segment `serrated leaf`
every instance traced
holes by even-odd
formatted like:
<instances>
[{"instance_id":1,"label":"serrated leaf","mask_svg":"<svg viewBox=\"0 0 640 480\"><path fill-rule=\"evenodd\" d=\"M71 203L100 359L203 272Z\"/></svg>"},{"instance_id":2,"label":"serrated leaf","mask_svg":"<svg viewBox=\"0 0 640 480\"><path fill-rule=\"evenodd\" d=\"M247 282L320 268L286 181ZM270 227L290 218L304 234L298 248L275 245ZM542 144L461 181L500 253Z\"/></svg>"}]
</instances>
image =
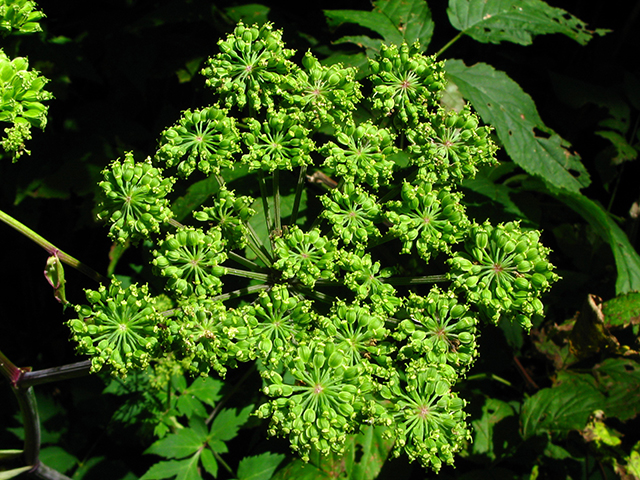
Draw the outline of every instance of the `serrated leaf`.
<instances>
[{"instance_id":1,"label":"serrated leaf","mask_svg":"<svg viewBox=\"0 0 640 480\"><path fill-rule=\"evenodd\" d=\"M188 393L184 393L177 398L176 407L180 414L185 416L190 417L194 414L202 417L206 417L207 413L201 401L194 396Z\"/></svg>"},{"instance_id":2,"label":"serrated leaf","mask_svg":"<svg viewBox=\"0 0 640 480\"><path fill-rule=\"evenodd\" d=\"M222 381L214 379L210 377L206 377L202 378L198 378L194 380L185 393L193 395L201 401L211 406L213 406L221 397L220 390L224 384Z\"/></svg>"},{"instance_id":3,"label":"serrated leaf","mask_svg":"<svg viewBox=\"0 0 640 480\"><path fill-rule=\"evenodd\" d=\"M452 26L477 41L484 43L499 43L507 41L523 45L530 45L534 36L544 34L561 33L583 45L589 42L594 32L588 30L584 22L560 8L552 7L540 0L450 0L447 13Z\"/></svg>"},{"instance_id":4,"label":"serrated leaf","mask_svg":"<svg viewBox=\"0 0 640 480\"><path fill-rule=\"evenodd\" d=\"M295 459L277 472L272 478L272 480L289 480L293 479L298 480L334 480L336 478L319 469L312 464L306 463L299 459Z\"/></svg>"},{"instance_id":5,"label":"serrated leaf","mask_svg":"<svg viewBox=\"0 0 640 480\"><path fill-rule=\"evenodd\" d=\"M602 310L605 317L605 322L608 326L623 327L630 325L640 324L640 293L634 292L617 296L603 303Z\"/></svg>"},{"instance_id":6,"label":"serrated leaf","mask_svg":"<svg viewBox=\"0 0 640 480\"><path fill-rule=\"evenodd\" d=\"M581 374L563 375L561 384L549 388L545 388L539 391L524 402L520 417L522 428L522 435L525 440L532 436L547 433L555 435L563 435L572 430L582 430L586 425L590 415L596 410L601 408L605 401L604 397L596 387L591 375Z\"/></svg>"},{"instance_id":7,"label":"serrated leaf","mask_svg":"<svg viewBox=\"0 0 640 480\"><path fill-rule=\"evenodd\" d=\"M419 41L422 52L426 50L433 34L434 25L428 5L425 0L379 0L373 3L374 7L373 11L349 10L325 10L324 12L330 27L335 28L344 23L354 23L378 33L387 44L400 45L404 43L412 44ZM336 43L345 42L355 43L377 51L380 47L380 41L363 36L340 38Z\"/></svg>"},{"instance_id":8,"label":"serrated leaf","mask_svg":"<svg viewBox=\"0 0 640 480\"><path fill-rule=\"evenodd\" d=\"M189 468L192 459L190 458L183 460L178 460L162 461L152 466L139 480L156 480L172 478Z\"/></svg>"},{"instance_id":9,"label":"serrated leaf","mask_svg":"<svg viewBox=\"0 0 640 480\"><path fill-rule=\"evenodd\" d=\"M239 464L237 472L237 480L270 480L279 464L280 464L286 455L267 452L262 454L243 458Z\"/></svg>"},{"instance_id":10,"label":"serrated leaf","mask_svg":"<svg viewBox=\"0 0 640 480\"><path fill-rule=\"evenodd\" d=\"M239 429L247 420L253 409L253 405L251 405L246 407L237 414L236 413L236 409L222 409L218 415L214 419L212 423L209 435L210 438L224 442L230 440L236 436Z\"/></svg>"},{"instance_id":11,"label":"serrated leaf","mask_svg":"<svg viewBox=\"0 0 640 480\"><path fill-rule=\"evenodd\" d=\"M384 40L387 43L399 45L403 43L403 37L396 26L389 17L380 12L376 11L346 10L324 10L328 25L332 28L336 28L343 23L354 23L378 33Z\"/></svg>"},{"instance_id":12,"label":"serrated leaf","mask_svg":"<svg viewBox=\"0 0 640 480\"><path fill-rule=\"evenodd\" d=\"M445 68L447 75L457 86L462 94L470 101L485 123L494 126L497 134L505 149L513 161L531 175L539 176L554 187L576 192L590 184L588 173L577 155L573 155L566 149L569 145L553 131L546 127L539 116L534 101L506 73L496 70L488 64L480 63L468 67L460 60L447 60ZM550 135L547 139L536 134L536 129Z\"/></svg>"},{"instance_id":13,"label":"serrated leaf","mask_svg":"<svg viewBox=\"0 0 640 480\"><path fill-rule=\"evenodd\" d=\"M201 460L204 468L208 472L215 478L217 478L218 468L218 464L213 453L211 449L205 448L202 452L201 456Z\"/></svg>"},{"instance_id":14,"label":"serrated leaf","mask_svg":"<svg viewBox=\"0 0 640 480\"><path fill-rule=\"evenodd\" d=\"M487 398L482 408L482 416L472 422L474 434L474 440L472 446L472 453L477 454L486 454L490 459L495 460L496 456L494 452L494 427L502 420L516 413L511 405L498 399L491 398Z\"/></svg>"},{"instance_id":15,"label":"serrated leaf","mask_svg":"<svg viewBox=\"0 0 640 480\"><path fill-rule=\"evenodd\" d=\"M199 458L201 451L190 457L185 469L180 472L176 477L176 480L202 480L202 476L200 474L198 469Z\"/></svg>"},{"instance_id":16,"label":"serrated leaf","mask_svg":"<svg viewBox=\"0 0 640 480\"><path fill-rule=\"evenodd\" d=\"M204 444L202 439L194 430L187 428L179 430L175 433L153 443L144 453L147 454L154 454L168 458L183 458L196 452Z\"/></svg>"},{"instance_id":17,"label":"serrated leaf","mask_svg":"<svg viewBox=\"0 0 640 480\"><path fill-rule=\"evenodd\" d=\"M602 409L607 417L615 417L622 421L625 421L635 417L640 411L640 364L630 359L616 358L610 358L593 368L596 378L598 387L605 396L606 400Z\"/></svg>"},{"instance_id":18,"label":"serrated leaf","mask_svg":"<svg viewBox=\"0 0 640 480\"><path fill-rule=\"evenodd\" d=\"M603 207L581 194L572 194L564 193L556 193L556 197L582 216L593 226L595 231L611 246L614 256L617 270L616 289L616 295L632 292L640 291L640 257L631 244L625 233L609 215Z\"/></svg>"},{"instance_id":19,"label":"serrated leaf","mask_svg":"<svg viewBox=\"0 0 640 480\"><path fill-rule=\"evenodd\" d=\"M431 12L425 0L379 0L374 2L374 11L378 11L387 16L398 29L406 43L412 44L418 41L422 51L425 51L429 45L434 29L434 23L432 19Z\"/></svg>"}]
</instances>

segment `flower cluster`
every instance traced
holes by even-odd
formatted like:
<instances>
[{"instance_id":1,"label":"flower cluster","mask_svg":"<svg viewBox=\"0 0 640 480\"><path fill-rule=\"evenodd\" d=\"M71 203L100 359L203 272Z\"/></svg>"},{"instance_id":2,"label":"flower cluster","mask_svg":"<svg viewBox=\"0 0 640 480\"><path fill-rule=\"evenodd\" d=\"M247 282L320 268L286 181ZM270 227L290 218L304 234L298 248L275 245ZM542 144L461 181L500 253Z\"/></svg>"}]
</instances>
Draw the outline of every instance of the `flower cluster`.
<instances>
[{"instance_id":1,"label":"flower cluster","mask_svg":"<svg viewBox=\"0 0 640 480\"><path fill-rule=\"evenodd\" d=\"M475 224L470 229L465 242L465 252L456 253L449 261L451 267L450 276L455 286L464 289L470 302L479 306L485 315L496 323L502 315L515 318L525 329L531 328L531 315L543 315L543 305L539 297L559 278L553 271L553 266L548 260L549 249L541 245L539 232L534 230L525 232L521 230L518 223L511 222L494 226L485 221L484 225Z\"/></svg>"},{"instance_id":2,"label":"flower cluster","mask_svg":"<svg viewBox=\"0 0 640 480\"><path fill-rule=\"evenodd\" d=\"M5 136L0 142L4 150L12 155L15 161L24 153L30 154L24 143L31 138L31 126L44 129L46 125L48 107L41 103L53 98L52 94L43 88L49 80L39 75L37 71L29 70L28 59L21 57L11 59L0 48L0 122L13 123L11 127L5 128ZM3 8L8 8L0 4L0 15ZM0 30L4 26L0 23ZM4 25L7 29L11 27Z\"/></svg>"},{"instance_id":3,"label":"flower cluster","mask_svg":"<svg viewBox=\"0 0 640 480\"><path fill-rule=\"evenodd\" d=\"M205 174L220 173L221 168L233 166L233 154L240 151L239 136L234 119L228 116L225 110L212 106L200 110L190 111L185 111L177 124L165 130L162 134L161 146L156 154L156 159L165 162L167 167L178 166L178 171L182 177L187 177L197 168Z\"/></svg>"},{"instance_id":4,"label":"flower cluster","mask_svg":"<svg viewBox=\"0 0 640 480\"><path fill-rule=\"evenodd\" d=\"M386 206L389 210L385 215L392 224L391 233L398 237L403 243L402 253L410 253L415 241L418 253L427 262L433 253L442 252L451 253L451 247L459 241L469 223L464 213L464 208L460 203L461 195L451 192L449 188L444 187L433 191L433 184L426 182L422 182L418 185L412 185L405 181L402 186L401 194L402 200L388 202Z\"/></svg>"},{"instance_id":5,"label":"flower cluster","mask_svg":"<svg viewBox=\"0 0 640 480\"><path fill-rule=\"evenodd\" d=\"M413 164L418 166L423 173L434 172L442 183L453 181L458 182L466 178L475 176L479 166L495 164L494 156L497 148L490 136L491 129L486 126L479 126L477 117L466 107L460 112L449 111L440 106L434 113L427 114L428 121L419 124L407 130L407 137L411 143L408 149L411 154L411 160Z\"/></svg>"},{"instance_id":6,"label":"flower cluster","mask_svg":"<svg viewBox=\"0 0 640 480\"><path fill-rule=\"evenodd\" d=\"M370 60L370 67L373 73L371 80L374 86L373 99L373 107L381 112L385 116L393 115L400 119L405 125L414 125L418 123L421 116L437 104L438 98L437 93L443 90L445 84L443 62L437 62L434 57L427 57L421 54L419 44L409 45L405 43L399 47L395 45L383 45L378 58Z\"/></svg>"},{"instance_id":7,"label":"flower cluster","mask_svg":"<svg viewBox=\"0 0 640 480\"><path fill-rule=\"evenodd\" d=\"M27 34L41 32L42 29L38 21L45 17L44 13L36 9L36 2L29 0L0 0L0 35L5 36L12 34Z\"/></svg>"},{"instance_id":8,"label":"flower cluster","mask_svg":"<svg viewBox=\"0 0 640 480\"><path fill-rule=\"evenodd\" d=\"M155 309L155 299L149 295L147 285L139 287L135 284L125 288L114 278L108 288L103 285L96 291L87 289L86 297L89 304L74 307L80 318L68 321L73 340L78 343L77 348L78 352L92 356L92 373L107 368L116 374L123 376L131 369L144 369L155 355L159 345L156 333L163 316Z\"/></svg>"},{"instance_id":9,"label":"flower cluster","mask_svg":"<svg viewBox=\"0 0 640 480\"><path fill-rule=\"evenodd\" d=\"M149 159L139 163L134 162L133 154L129 152L125 156L124 161L114 160L109 167L102 171L104 179L99 185L103 192L104 199L99 206L98 218L106 220L111 224L109 235L118 242L123 243L128 240L136 241L149 236L151 232L160 232L160 225L168 221L172 215L166 196L172 189L175 179L162 177L162 170L154 167Z\"/></svg>"},{"instance_id":10,"label":"flower cluster","mask_svg":"<svg viewBox=\"0 0 640 480\"><path fill-rule=\"evenodd\" d=\"M315 150L315 144L309 137L309 130L299 124L295 116L291 115L285 111L271 111L267 112L267 119L262 123L254 119L248 119L249 132L244 134L243 139L250 152L242 157L242 161L248 164L251 170L265 170L271 172L277 169L290 170L294 168L312 163L311 152Z\"/></svg>"},{"instance_id":11,"label":"flower cluster","mask_svg":"<svg viewBox=\"0 0 640 480\"><path fill-rule=\"evenodd\" d=\"M287 107L299 109L306 115L306 120L316 128L326 124L340 125L350 121L350 117L362 95L360 91L360 84L355 81L356 70L352 68L345 68L338 64L324 66L313 56L311 52L307 52L302 60L304 69L300 69L286 78L286 89L284 93Z\"/></svg>"},{"instance_id":12,"label":"flower cluster","mask_svg":"<svg viewBox=\"0 0 640 480\"><path fill-rule=\"evenodd\" d=\"M335 243L322 236L316 228L306 233L296 226L292 226L284 236L276 239L275 244L275 249L278 260L273 266L280 271L285 279L297 279L306 286L312 287L318 279L330 279L335 278L336 266L335 260L336 248Z\"/></svg>"},{"instance_id":13,"label":"flower cluster","mask_svg":"<svg viewBox=\"0 0 640 480\"><path fill-rule=\"evenodd\" d=\"M149 160L136 164L131 154L107 167L101 186L106 195L99 216L111 221L111 236L118 241L146 239L152 254L152 272L164 282L166 294L150 299L145 288L115 286L88 294L92 307L78 307L82 317L69 323L82 352L92 354L97 369L106 363L119 375L148 362L148 354L166 355L194 374L225 373L240 362L256 361L267 401L254 413L269 422L269 434L287 436L293 449L308 461L313 449L322 454L343 453L347 436L369 425L380 426L394 443L394 454L404 453L436 471L450 463L469 437L463 400L452 390L476 359L478 318L514 317L528 327L532 315L543 313L540 297L557 278L536 231L522 231L517 223L478 225L467 218L462 194L453 187L493 160L495 149L489 131L467 107L456 113L440 107L439 94L444 84L442 63L421 54L419 45L385 46L370 64L372 73L359 82L356 69L322 64L308 52L299 67L289 60L293 54L270 24L250 27L239 24L202 71L217 96L209 107L185 112L178 123L164 131L154 160L185 178L197 169L205 179L178 191L187 193L173 206L183 225L172 219L168 199L174 182ZM190 226L189 210L201 227Z\"/></svg>"},{"instance_id":14,"label":"flower cluster","mask_svg":"<svg viewBox=\"0 0 640 480\"><path fill-rule=\"evenodd\" d=\"M206 83L220 95L227 107L236 106L241 109L246 105L258 112L264 105L272 108L274 94L278 93L284 80L295 64L287 59L293 55L293 51L284 48L281 31L274 31L271 24L267 23L261 26L248 27L240 23L226 40L220 40L218 44L221 52L208 60L208 65L202 72L207 79Z\"/></svg>"},{"instance_id":15,"label":"flower cluster","mask_svg":"<svg viewBox=\"0 0 640 480\"><path fill-rule=\"evenodd\" d=\"M375 224L381 222L381 208L374 197L362 188L351 183L345 183L342 188L333 189L330 193L323 195L320 199L325 209L322 214L331 224L334 235L346 244L366 245L370 237L380 236L380 231Z\"/></svg>"},{"instance_id":16,"label":"flower cluster","mask_svg":"<svg viewBox=\"0 0 640 480\"><path fill-rule=\"evenodd\" d=\"M321 152L325 157L324 165L332 170L336 176L342 178L346 181L359 183L364 182L376 188L380 185L388 182L393 172L394 163L386 157L395 152L394 142L395 136L386 129L377 127L369 121L358 126L351 124L341 125L335 139L340 145L330 141L321 148Z\"/></svg>"},{"instance_id":17,"label":"flower cluster","mask_svg":"<svg viewBox=\"0 0 640 480\"><path fill-rule=\"evenodd\" d=\"M203 297L215 295L220 292L222 285L220 278L225 272L225 268L218 266L226 259L225 244L220 228L212 228L206 234L202 229L188 228L182 228L175 234L169 234L165 240L159 243L159 249L153 251L154 258L153 264L158 270L160 275L169 278L166 287L180 296L190 296L194 294L199 297Z\"/></svg>"}]
</instances>

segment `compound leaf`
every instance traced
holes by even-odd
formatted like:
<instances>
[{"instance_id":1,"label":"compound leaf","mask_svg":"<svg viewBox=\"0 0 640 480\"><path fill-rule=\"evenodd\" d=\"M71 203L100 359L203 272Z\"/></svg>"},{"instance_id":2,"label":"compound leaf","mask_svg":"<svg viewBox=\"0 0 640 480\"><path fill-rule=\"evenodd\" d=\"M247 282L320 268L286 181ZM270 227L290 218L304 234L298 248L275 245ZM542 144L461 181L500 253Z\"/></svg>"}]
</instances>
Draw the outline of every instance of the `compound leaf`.
<instances>
[{"instance_id":1,"label":"compound leaf","mask_svg":"<svg viewBox=\"0 0 640 480\"><path fill-rule=\"evenodd\" d=\"M478 419L472 422L474 433L474 440L472 446L472 452L475 454L487 454L493 461L496 457L494 450L494 428L496 424L505 418L515 415L515 410L511 405L498 399L491 398L487 398L482 408L482 416ZM499 447L496 441L496 447Z\"/></svg>"},{"instance_id":2,"label":"compound leaf","mask_svg":"<svg viewBox=\"0 0 640 480\"><path fill-rule=\"evenodd\" d=\"M156 480L172 478L189 468L191 458L177 461L176 460L164 461L159 462L152 466L139 480Z\"/></svg>"},{"instance_id":3,"label":"compound leaf","mask_svg":"<svg viewBox=\"0 0 640 480\"><path fill-rule=\"evenodd\" d=\"M157 441L144 452L148 454L154 454L168 458L182 458L195 453L204 444L204 439L193 430L189 428L184 428Z\"/></svg>"},{"instance_id":4,"label":"compound leaf","mask_svg":"<svg viewBox=\"0 0 640 480\"><path fill-rule=\"evenodd\" d=\"M236 409L223 409L215 418L212 423L209 435L209 438L223 442L231 439L235 437L241 425L243 425L247 420L253 409L253 405L246 407L238 414L236 414Z\"/></svg>"},{"instance_id":5,"label":"compound leaf","mask_svg":"<svg viewBox=\"0 0 640 480\"><path fill-rule=\"evenodd\" d=\"M285 455L267 452L262 454L243 458L239 464L237 472L237 480L267 480L271 479L276 469L285 457Z\"/></svg>"},{"instance_id":6,"label":"compound leaf","mask_svg":"<svg viewBox=\"0 0 640 480\"><path fill-rule=\"evenodd\" d=\"M488 64L480 63L468 67L460 60L453 59L446 62L446 74L456 85L465 98L470 101L486 123L494 126L498 136L512 160L527 172L542 178L552 186L573 192L577 192L590 183L589 176L579 157L567 151L568 143L545 125L540 118L533 100L506 73L496 70ZM536 129L549 135L548 137L536 135Z\"/></svg>"},{"instance_id":7,"label":"compound leaf","mask_svg":"<svg viewBox=\"0 0 640 480\"><path fill-rule=\"evenodd\" d=\"M561 33L583 45L587 43L592 37L594 32L587 30L586 24L579 19L560 8L552 7L540 0L450 0L447 12L452 26L477 41L484 43L499 43L507 41L523 45L531 44L534 36L544 34Z\"/></svg>"}]
</instances>

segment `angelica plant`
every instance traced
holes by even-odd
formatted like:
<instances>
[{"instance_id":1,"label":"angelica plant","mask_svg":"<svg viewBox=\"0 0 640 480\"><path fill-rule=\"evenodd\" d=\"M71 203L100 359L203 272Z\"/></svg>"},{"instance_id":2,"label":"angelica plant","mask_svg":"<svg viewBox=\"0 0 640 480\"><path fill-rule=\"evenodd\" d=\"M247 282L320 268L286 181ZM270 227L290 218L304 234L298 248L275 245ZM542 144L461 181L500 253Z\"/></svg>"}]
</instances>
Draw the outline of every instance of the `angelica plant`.
<instances>
[{"instance_id":1,"label":"angelica plant","mask_svg":"<svg viewBox=\"0 0 640 480\"><path fill-rule=\"evenodd\" d=\"M262 403L254 413L267 422L269 434L288 437L292 450L308 461L312 451L343 454L347 436L371 425L380 426L394 443L394 455L405 454L436 471L452 461L470 435L463 401L454 389L477 358L477 323L505 318L529 329L532 316L544 314L541 296L557 278L539 234L512 222L495 226L468 218L459 183L496 159L490 126L482 126L469 107L451 112L439 100L445 85L442 62L422 54L418 44L385 47L370 62L370 74L358 82L355 69L337 64L325 66L308 51L298 66L273 25L249 26L240 23L226 39L219 41L220 52L209 59L203 73L212 92L211 105L187 111L161 135L156 155L140 163L129 154L105 168L99 217L106 221L112 238L124 244L137 243L150 251L154 285L164 285L164 292L131 285L128 299L117 282L87 292L88 306L77 306L78 318L69 322L81 353L92 355L92 369L122 376L163 358L173 358L195 375L223 374L241 362L256 362L262 379ZM208 184L210 198L189 206L194 218L174 220L172 186L196 173Z\"/></svg>"}]
</instances>

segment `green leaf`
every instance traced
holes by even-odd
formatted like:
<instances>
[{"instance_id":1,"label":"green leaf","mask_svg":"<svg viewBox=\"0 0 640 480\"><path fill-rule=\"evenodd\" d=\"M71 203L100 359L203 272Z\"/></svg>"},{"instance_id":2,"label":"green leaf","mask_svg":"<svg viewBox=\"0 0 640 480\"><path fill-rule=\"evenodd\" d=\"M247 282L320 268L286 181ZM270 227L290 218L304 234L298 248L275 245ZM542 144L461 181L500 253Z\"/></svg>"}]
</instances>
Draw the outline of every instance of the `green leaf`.
<instances>
[{"instance_id":1,"label":"green leaf","mask_svg":"<svg viewBox=\"0 0 640 480\"><path fill-rule=\"evenodd\" d=\"M482 63L468 67L460 60L447 60L445 68L448 78L455 83L462 94L470 101L481 116L484 122L495 127L498 136L512 160L530 174L541 177L552 186L574 192L590 184L589 176L578 156L567 151L568 143L544 125L530 96L523 91L520 86L503 72L495 70L492 66ZM536 129L549 135L548 138L536 135Z\"/></svg>"},{"instance_id":2,"label":"green leaf","mask_svg":"<svg viewBox=\"0 0 640 480\"><path fill-rule=\"evenodd\" d=\"M603 303L602 310L605 317L605 322L608 326L625 327L631 324L640 324L640 293L633 292L614 297L614 298Z\"/></svg>"},{"instance_id":3,"label":"green leaf","mask_svg":"<svg viewBox=\"0 0 640 480\"><path fill-rule=\"evenodd\" d=\"M581 194L556 193L556 197L587 220L598 234L611 246L614 256L617 270L616 295L640 290L640 257L631 244L625 233L608 214L604 208L600 205Z\"/></svg>"},{"instance_id":4,"label":"green leaf","mask_svg":"<svg viewBox=\"0 0 640 480\"><path fill-rule=\"evenodd\" d=\"M139 479L141 480L157 480L171 478L190 468L192 458L177 461L176 460L162 461L154 465Z\"/></svg>"},{"instance_id":5,"label":"green leaf","mask_svg":"<svg viewBox=\"0 0 640 480\"><path fill-rule=\"evenodd\" d=\"M201 458L203 467L215 478L217 477L218 469L218 464L213 453L211 449L206 448L202 451Z\"/></svg>"},{"instance_id":6,"label":"green leaf","mask_svg":"<svg viewBox=\"0 0 640 480\"><path fill-rule=\"evenodd\" d=\"M379 0L374 3L374 11L378 11L387 16L398 29L406 43L412 44L417 41L420 43L422 52L426 50L431 40L434 29L434 23L426 0Z\"/></svg>"},{"instance_id":7,"label":"green leaf","mask_svg":"<svg viewBox=\"0 0 640 480\"><path fill-rule=\"evenodd\" d=\"M598 383L598 387L606 398L602 409L607 417L615 417L622 421L626 421L633 418L640 413L640 364L630 359L618 358L610 358L593 368Z\"/></svg>"},{"instance_id":8,"label":"green leaf","mask_svg":"<svg viewBox=\"0 0 640 480\"><path fill-rule=\"evenodd\" d=\"M298 480L334 480L336 478L319 469L312 464L306 463L299 459L296 459L277 472L272 478L272 480L289 480L293 479Z\"/></svg>"},{"instance_id":9,"label":"green leaf","mask_svg":"<svg viewBox=\"0 0 640 480\"><path fill-rule=\"evenodd\" d=\"M190 458L189 458L185 469L180 472L176 477L176 480L202 480L202 476L200 474L198 470L199 457L201 452L198 452Z\"/></svg>"},{"instance_id":10,"label":"green leaf","mask_svg":"<svg viewBox=\"0 0 640 480\"><path fill-rule=\"evenodd\" d=\"M193 430L188 428L184 428L152 444L144 453L149 454L154 454L168 458L182 458L191 455L199 449L204 443L202 438Z\"/></svg>"},{"instance_id":11,"label":"green leaf","mask_svg":"<svg viewBox=\"0 0 640 480\"><path fill-rule=\"evenodd\" d=\"M43 463L57 471L63 473L70 471L75 466L79 464L78 459L73 455L69 453L59 446L49 446L41 449L39 458Z\"/></svg>"},{"instance_id":12,"label":"green leaf","mask_svg":"<svg viewBox=\"0 0 640 480\"><path fill-rule=\"evenodd\" d=\"M270 8L260 4L250 4L246 5L230 7L225 9L226 14L235 22L243 21L245 23L250 25L255 24L262 25L268 21L268 15Z\"/></svg>"},{"instance_id":13,"label":"green leaf","mask_svg":"<svg viewBox=\"0 0 640 480\"><path fill-rule=\"evenodd\" d=\"M185 394L193 395L201 401L211 406L213 406L221 397L220 390L224 384L222 381L214 379L210 377L196 378L186 391Z\"/></svg>"},{"instance_id":14,"label":"green leaf","mask_svg":"<svg viewBox=\"0 0 640 480\"><path fill-rule=\"evenodd\" d=\"M527 217L513 201L510 196L515 191L504 184L494 182L486 173L484 169L480 169L474 178L468 178L463 180L462 185L463 187L485 196L497 203L503 206L505 211L522 219Z\"/></svg>"},{"instance_id":15,"label":"green leaf","mask_svg":"<svg viewBox=\"0 0 640 480\"><path fill-rule=\"evenodd\" d=\"M362 433L353 436L353 442L350 442L348 453L345 456L345 467L349 475L350 480L373 480L377 478L386 460L393 445L393 440L383 437L384 433L387 429L386 427L376 426L378 427L369 426L362 429ZM359 461L355 462L358 457ZM357 454L361 451L361 455Z\"/></svg>"},{"instance_id":16,"label":"green leaf","mask_svg":"<svg viewBox=\"0 0 640 480\"><path fill-rule=\"evenodd\" d=\"M638 152L626 140L623 136L616 132L608 130L606 131L596 131L595 134L610 141L616 152L616 155L610 160L614 165L618 165L626 161L635 160L638 156Z\"/></svg>"},{"instance_id":17,"label":"green leaf","mask_svg":"<svg viewBox=\"0 0 640 480\"><path fill-rule=\"evenodd\" d=\"M540 0L450 0L447 12L452 26L477 41L484 43L499 43L507 41L523 45L530 45L534 36L544 34L561 33L583 45L589 42L594 32L586 30L586 24L574 16L559 8L552 7Z\"/></svg>"},{"instance_id":18,"label":"green leaf","mask_svg":"<svg viewBox=\"0 0 640 480\"><path fill-rule=\"evenodd\" d=\"M490 459L495 460L497 455L494 452L494 428L496 424L507 417L515 415L515 411L511 405L498 399L491 398L487 398L482 408L482 416L478 419L472 422L474 434L474 438L472 446L472 453L477 454L486 454Z\"/></svg>"},{"instance_id":19,"label":"green leaf","mask_svg":"<svg viewBox=\"0 0 640 480\"><path fill-rule=\"evenodd\" d=\"M551 388L544 388L526 400L523 405L520 418L522 427L522 435L525 440L532 436L547 433L558 435L565 434L572 430L582 430L586 425L590 415L596 410L601 408L605 401L604 397L596 387L592 375L582 374L564 374L561 383Z\"/></svg>"},{"instance_id":20,"label":"green leaf","mask_svg":"<svg viewBox=\"0 0 640 480\"><path fill-rule=\"evenodd\" d=\"M176 403L176 407L181 415L186 415L184 416L190 417L194 414L202 417L206 417L207 413L205 408L201 401L194 396L187 393L179 396Z\"/></svg>"},{"instance_id":21,"label":"green leaf","mask_svg":"<svg viewBox=\"0 0 640 480\"><path fill-rule=\"evenodd\" d=\"M253 410L253 405L245 407L239 414L236 414L236 409L223 409L214 419L212 423L209 435L209 438L221 441L226 441L230 440L236 436L239 429L247 420Z\"/></svg>"},{"instance_id":22,"label":"green leaf","mask_svg":"<svg viewBox=\"0 0 640 480\"><path fill-rule=\"evenodd\" d=\"M422 52L426 50L433 34L434 24L427 2L423 0L379 0L373 3L374 7L373 11L347 10L324 10L330 28L336 28L343 23L354 23L378 33L383 39L385 43L399 45L405 43L412 44L419 41ZM379 51L380 42L364 36L352 37L342 37L335 43L346 42L355 43Z\"/></svg>"},{"instance_id":23,"label":"green leaf","mask_svg":"<svg viewBox=\"0 0 640 480\"><path fill-rule=\"evenodd\" d=\"M267 452L262 454L243 458L239 464L237 472L237 480L270 480L279 464L280 464L286 455Z\"/></svg>"}]
</instances>

